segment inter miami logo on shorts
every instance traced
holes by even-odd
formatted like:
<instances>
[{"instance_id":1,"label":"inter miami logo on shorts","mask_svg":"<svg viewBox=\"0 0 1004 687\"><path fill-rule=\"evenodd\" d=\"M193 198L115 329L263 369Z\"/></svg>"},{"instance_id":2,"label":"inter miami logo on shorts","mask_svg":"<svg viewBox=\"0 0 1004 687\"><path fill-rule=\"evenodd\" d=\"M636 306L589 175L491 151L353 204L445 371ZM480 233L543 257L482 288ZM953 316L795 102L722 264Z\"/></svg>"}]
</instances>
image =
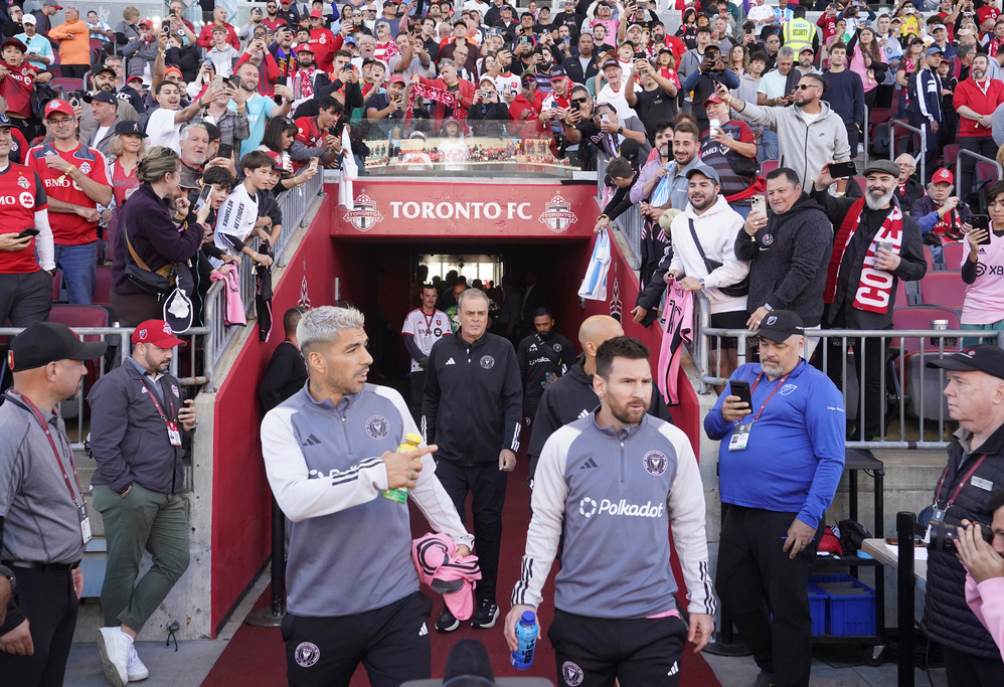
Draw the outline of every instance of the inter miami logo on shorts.
<instances>
[{"instance_id":1,"label":"inter miami logo on shorts","mask_svg":"<svg viewBox=\"0 0 1004 687\"><path fill-rule=\"evenodd\" d=\"M643 465L647 473L655 477L661 476L666 472L668 465L668 461L665 454L657 450L653 450L645 454L643 458Z\"/></svg>"},{"instance_id":2,"label":"inter miami logo on shorts","mask_svg":"<svg viewBox=\"0 0 1004 687\"><path fill-rule=\"evenodd\" d=\"M319 661L320 655L320 650L316 644L309 642L301 642L295 649L294 654L294 658L297 665L303 668L309 668L313 666Z\"/></svg>"},{"instance_id":3,"label":"inter miami logo on shorts","mask_svg":"<svg viewBox=\"0 0 1004 687\"><path fill-rule=\"evenodd\" d=\"M486 355L480 358L480 364L483 369L488 370L492 369L495 363L494 357L490 355Z\"/></svg>"},{"instance_id":4,"label":"inter miami logo on shorts","mask_svg":"<svg viewBox=\"0 0 1004 687\"><path fill-rule=\"evenodd\" d=\"M389 432L389 427L387 419L382 416L372 416L366 420L365 426L365 430L368 436L373 439L382 439L387 437Z\"/></svg>"},{"instance_id":5,"label":"inter miami logo on shorts","mask_svg":"<svg viewBox=\"0 0 1004 687\"><path fill-rule=\"evenodd\" d=\"M562 679L565 685L569 687L579 687L582 683L584 679L584 670L578 665L571 661L567 661L562 664L561 671Z\"/></svg>"}]
</instances>

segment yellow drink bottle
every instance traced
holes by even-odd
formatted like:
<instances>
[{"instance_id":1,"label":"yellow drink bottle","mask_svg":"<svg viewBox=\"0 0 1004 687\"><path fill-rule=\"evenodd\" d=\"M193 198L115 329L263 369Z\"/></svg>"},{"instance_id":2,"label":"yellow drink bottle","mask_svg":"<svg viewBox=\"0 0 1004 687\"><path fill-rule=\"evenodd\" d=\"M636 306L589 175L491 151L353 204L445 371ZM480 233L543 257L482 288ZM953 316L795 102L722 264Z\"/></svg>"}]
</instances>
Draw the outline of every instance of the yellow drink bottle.
<instances>
[{"instance_id":1,"label":"yellow drink bottle","mask_svg":"<svg viewBox=\"0 0 1004 687\"><path fill-rule=\"evenodd\" d=\"M399 453L413 450L420 447L422 440L422 436L412 433L406 433L404 440L399 446L397 450ZM408 494L406 488L396 488L383 491L383 496L392 501L403 504L407 503Z\"/></svg>"}]
</instances>

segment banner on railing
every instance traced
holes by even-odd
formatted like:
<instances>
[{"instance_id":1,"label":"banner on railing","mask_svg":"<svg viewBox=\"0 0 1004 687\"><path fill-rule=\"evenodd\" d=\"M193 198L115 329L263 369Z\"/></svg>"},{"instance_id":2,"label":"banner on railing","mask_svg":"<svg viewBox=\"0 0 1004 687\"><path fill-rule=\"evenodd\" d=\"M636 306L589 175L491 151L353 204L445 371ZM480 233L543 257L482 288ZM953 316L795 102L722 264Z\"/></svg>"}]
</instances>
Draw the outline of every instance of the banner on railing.
<instances>
[{"instance_id":1,"label":"banner on railing","mask_svg":"<svg viewBox=\"0 0 1004 687\"><path fill-rule=\"evenodd\" d=\"M331 234L342 236L364 234L374 236L417 236L482 237L488 235L512 237L589 238L598 212L593 184L569 185L541 183L533 184L483 184L448 183L441 180L429 183L414 181L370 181L360 179L355 181L353 210L332 203Z\"/></svg>"}]
</instances>

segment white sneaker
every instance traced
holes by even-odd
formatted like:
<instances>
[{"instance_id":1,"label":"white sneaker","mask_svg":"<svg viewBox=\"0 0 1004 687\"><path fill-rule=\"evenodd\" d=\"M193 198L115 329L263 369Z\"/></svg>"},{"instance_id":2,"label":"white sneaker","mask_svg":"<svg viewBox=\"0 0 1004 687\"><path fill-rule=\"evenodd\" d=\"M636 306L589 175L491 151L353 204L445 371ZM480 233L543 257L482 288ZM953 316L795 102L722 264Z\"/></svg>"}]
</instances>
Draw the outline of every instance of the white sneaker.
<instances>
[{"instance_id":1,"label":"white sneaker","mask_svg":"<svg viewBox=\"0 0 1004 687\"><path fill-rule=\"evenodd\" d=\"M130 646L127 668L127 676L129 682L136 682L144 680L148 678L150 674L148 669L143 663L139 657L134 645Z\"/></svg>"},{"instance_id":2,"label":"white sneaker","mask_svg":"<svg viewBox=\"0 0 1004 687\"><path fill-rule=\"evenodd\" d=\"M100 629L97 645L105 677L113 687L126 687L128 680L127 666L129 659L129 651L132 645L130 638L123 633L119 627L104 627Z\"/></svg>"}]
</instances>

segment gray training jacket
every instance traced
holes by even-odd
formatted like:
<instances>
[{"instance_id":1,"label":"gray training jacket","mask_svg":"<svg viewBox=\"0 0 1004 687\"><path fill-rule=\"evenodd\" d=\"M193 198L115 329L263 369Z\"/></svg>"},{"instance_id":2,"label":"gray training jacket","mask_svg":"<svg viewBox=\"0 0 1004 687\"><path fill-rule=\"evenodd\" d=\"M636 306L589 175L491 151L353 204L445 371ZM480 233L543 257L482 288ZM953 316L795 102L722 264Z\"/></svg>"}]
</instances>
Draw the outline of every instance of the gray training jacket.
<instances>
[{"instance_id":1,"label":"gray training jacket","mask_svg":"<svg viewBox=\"0 0 1004 687\"><path fill-rule=\"evenodd\" d=\"M555 580L555 606L562 611L595 618L620 619L644 618L676 609L675 593L678 589L670 565L671 551L668 534L670 524L688 589L689 613L715 614L715 603L709 575L705 522L705 503L698 465L687 436L675 426L646 414L639 425L617 432L597 426L595 413L559 428L545 443L536 471L532 499L533 511L520 576L512 595L512 603L537 606L558 547L559 538L564 534L561 568Z\"/></svg>"},{"instance_id":2,"label":"gray training jacket","mask_svg":"<svg viewBox=\"0 0 1004 687\"><path fill-rule=\"evenodd\" d=\"M400 394L391 388L367 384L360 393L343 398L337 406L326 400L318 403L305 387L265 415L260 431L267 477L276 500L289 521L289 542L287 567L288 611L294 615L320 617L351 615L387 606L419 590L419 582L411 557L411 535L408 507L380 496L387 487L387 472L381 457L385 451L395 452L406 433L420 433ZM473 538L466 532L452 502L435 475L435 461L427 454L416 486L409 494L435 531L449 534L457 543L472 546Z\"/></svg>"}]
</instances>

